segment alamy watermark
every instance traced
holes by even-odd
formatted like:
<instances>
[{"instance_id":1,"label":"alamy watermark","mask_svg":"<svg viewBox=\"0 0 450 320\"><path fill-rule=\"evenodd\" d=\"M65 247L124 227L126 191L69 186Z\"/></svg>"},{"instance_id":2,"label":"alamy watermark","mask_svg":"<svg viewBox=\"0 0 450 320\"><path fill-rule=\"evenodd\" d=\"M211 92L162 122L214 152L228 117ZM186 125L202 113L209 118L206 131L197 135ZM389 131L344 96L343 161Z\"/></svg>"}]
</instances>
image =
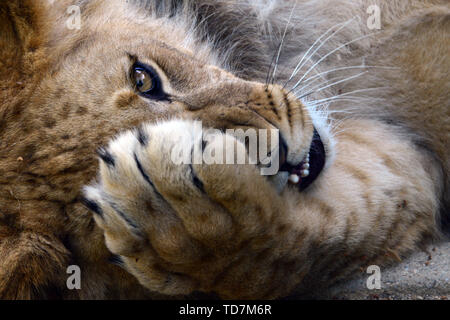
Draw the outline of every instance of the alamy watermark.
<instances>
[{"instance_id":1,"label":"alamy watermark","mask_svg":"<svg viewBox=\"0 0 450 320\"><path fill-rule=\"evenodd\" d=\"M79 266L75 265L71 265L67 267L66 273L71 275L67 278L66 285L69 290L80 290L81 288L81 270Z\"/></svg>"},{"instance_id":2,"label":"alamy watermark","mask_svg":"<svg viewBox=\"0 0 450 320\"><path fill-rule=\"evenodd\" d=\"M367 8L367 14L369 14L369 18L367 20L367 27L371 30L380 30L381 28L381 10L379 6L377 5L372 5Z\"/></svg>"},{"instance_id":3,"label":"alamy watermark","mask_svg":"<svg viewBox=\"0 0 450 320\"><path fill-rule=\"evenodd\" d=\"M66 20L66 27L70 30L80 30L81 28L81 10L79 6L73 5L68 7L66 11L70 18Z\"/></svg>"},{"instance_id":4,"label":"alamy watermark","mask_svg":"<svg viewBox=\"0 0 450 320\"><path fill-rule=\"evenodd\" d=\"M204 130L201 121L194 121L193 129L189 132L182 132L179 137L174 137L177 139L177 143L172 150L171 155L171 160L175 165L188 164L252 164L260 166L261 175L276 175L279 169L279 129L258 129L250 128L244 131L243 129L228 129L223 132L217 129L208 129ZM192 141L199 142L192 145Z\"/></svg>"},{"instance_id":5,"label":"alamy watermark","mask_svg":"<svg viewBox=\"0 0 450 320\"><path fill-rule=\"evenodd\" d=\"M375 265L372 265L367 268L367 274L371 274L368 278L366 282L367 287L369 290L380 289L381 289L381 270L379 266Z\"/></svg>"}]
</instances>

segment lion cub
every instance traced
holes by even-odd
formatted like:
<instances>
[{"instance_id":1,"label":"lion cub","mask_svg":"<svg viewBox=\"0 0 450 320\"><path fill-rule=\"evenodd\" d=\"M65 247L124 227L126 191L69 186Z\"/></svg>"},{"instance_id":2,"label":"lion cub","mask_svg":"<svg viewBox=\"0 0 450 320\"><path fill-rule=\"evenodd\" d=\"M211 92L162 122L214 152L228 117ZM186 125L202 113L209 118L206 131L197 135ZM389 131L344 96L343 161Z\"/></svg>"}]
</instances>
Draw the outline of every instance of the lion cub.
<instances>
[{"instance_id":1,"label":"lion cub","mask_svg":"<svg viewBox=\"0 0 450 320\"><path fill-rule=\"evenodd\" d=\"M382 267L405 257L430 241L441 239L448 228L450 102L450 10L447 1L330 0L266 1L201 0L197 1L124 1L116 0L74 1L14 0L0 2L0 299L67 298L83 299L180 297L200 291L229 299L271 299L299 293L308 295L356 274L360 268L375 264ZM67 269L75 264L82 271L80 290L67 288ZM264 153L252 162L253 141L262 141L270 136ZM185 151L187 161L173 161L179 150ZM201 150L200 161L189 161L196 150ZM242 162L232 153L235 149L243 151ZM270 174L262 174L262 169L275 168ZM218 161L205 161L207 154Z\"/></svg>"}]
</instances>

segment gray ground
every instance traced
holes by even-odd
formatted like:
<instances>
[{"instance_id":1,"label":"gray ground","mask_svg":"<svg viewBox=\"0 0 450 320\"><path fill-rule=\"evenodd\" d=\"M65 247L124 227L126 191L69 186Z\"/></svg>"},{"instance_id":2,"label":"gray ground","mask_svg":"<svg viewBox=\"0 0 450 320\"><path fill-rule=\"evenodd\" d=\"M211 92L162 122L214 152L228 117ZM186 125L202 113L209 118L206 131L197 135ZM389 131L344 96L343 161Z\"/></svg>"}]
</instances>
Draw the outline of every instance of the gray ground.
<instances>
[{"instance_id":1,"label":"gray ground","mask_svg":"<svg viewBox=\"0 0 450 320\"><path fill-rule=\"evenodd\" d=\"M435 245L428 248L429 254L424 252L419 252L395 266L385 270L381 269L381 289L377 289L371 290L367 289L367 279L372 275L362 272L360 277L345 283L335 286L318 298L333 299L384 299L388 300L395 299L419 300L426 299L446 300L450 299L450 241L439 245Z\"/></svg>"}]
</instances>

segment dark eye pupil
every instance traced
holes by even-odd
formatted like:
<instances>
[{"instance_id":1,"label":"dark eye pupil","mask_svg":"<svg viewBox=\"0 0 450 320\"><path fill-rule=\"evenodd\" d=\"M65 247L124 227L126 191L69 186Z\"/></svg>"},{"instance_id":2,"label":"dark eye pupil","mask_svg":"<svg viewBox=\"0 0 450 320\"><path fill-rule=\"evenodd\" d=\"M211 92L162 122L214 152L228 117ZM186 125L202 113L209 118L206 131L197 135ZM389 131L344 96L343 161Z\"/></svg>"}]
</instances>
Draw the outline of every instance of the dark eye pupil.
<instances>
[{"instance_id":1,"label":"dark eye pupil","mask_svg":"<svg viewBox=\"0 0 450 320\"><path fill-rule=\"evenodd\" d=\"M134 71L135 85L141 92L147 92L153 89L154 81L151 76L147 71L140 68L136 68Z\"/></svg>"}]
</instances>

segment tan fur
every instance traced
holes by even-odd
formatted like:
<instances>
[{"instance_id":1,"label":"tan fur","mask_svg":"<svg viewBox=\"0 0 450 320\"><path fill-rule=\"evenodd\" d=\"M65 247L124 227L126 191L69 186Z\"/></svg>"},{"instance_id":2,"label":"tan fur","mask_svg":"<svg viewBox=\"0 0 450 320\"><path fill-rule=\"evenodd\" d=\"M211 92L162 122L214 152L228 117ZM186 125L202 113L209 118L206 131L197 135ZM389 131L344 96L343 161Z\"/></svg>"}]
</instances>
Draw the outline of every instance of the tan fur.
<instances>
[{"instance_id":1,"label":"tan fur","mask_svg":"<svg viewBox=\"0 0 450 320\"><path fill-rule=\"evenodd\" d=\"M365 77L309 96L318 99L371 87L390 87L358 95L358 102L336 101L330 104L326 121L321 121L318 112L283 88L301 57L325 30L354 16L363 17L370 1L298 1L289 24L293 1L272 1L265 7L258 1L198 1L169 18L165 9L119 1L79 1L82 11L82 28L78 31L65 28L66 10L72 1L29 1L1 2L0 97L0 298L160 298L161 294L179 297L197 291L217 294L223 298L276 298L295 293L307 294L352 275L361 267L373 264L386 265L441 235L438 222L448 205L450 128L449 87L450 10L444 1L381 1L383 30L377 35L352 44L318 66L316 73L339 67L360 64L391 67L387 69L370 69ZM279 193L254 165L175 165L168 159L181 134L192 129L194 119L202 120L204 126L222 129L239 128L278 128L289 149L288 160L299 162L308 151L315 125L327 145L328 165L311 187L302 193L288 185ZM138 96L128 77L134 57L156 68L173 102L158 102ZM320 56L362 34L369 34L364 21L352 23L318 52ZM82 269L82 290L72 292L66 288L66 268L73 263ZM263 82L280 38L284 38L273 86ZM101 208L101 215L93 215L81 203L81 189L95 179L98 170L98 182L84 193ZM95 150L104 145L116 161L114 167L97 160ZM111 254L122 256L122 269L107 262ZM226 37L219 32L237 27L239 32ZM305 65L310 66L319 59L316 55ZM139 169L134 160L135 153L143 168ZM219 133L217 139L235 139ZM139 134L145 134L146 142L139 141ZM297 82L306 68L291 81Z\"/></svg>"}]
</instances>

